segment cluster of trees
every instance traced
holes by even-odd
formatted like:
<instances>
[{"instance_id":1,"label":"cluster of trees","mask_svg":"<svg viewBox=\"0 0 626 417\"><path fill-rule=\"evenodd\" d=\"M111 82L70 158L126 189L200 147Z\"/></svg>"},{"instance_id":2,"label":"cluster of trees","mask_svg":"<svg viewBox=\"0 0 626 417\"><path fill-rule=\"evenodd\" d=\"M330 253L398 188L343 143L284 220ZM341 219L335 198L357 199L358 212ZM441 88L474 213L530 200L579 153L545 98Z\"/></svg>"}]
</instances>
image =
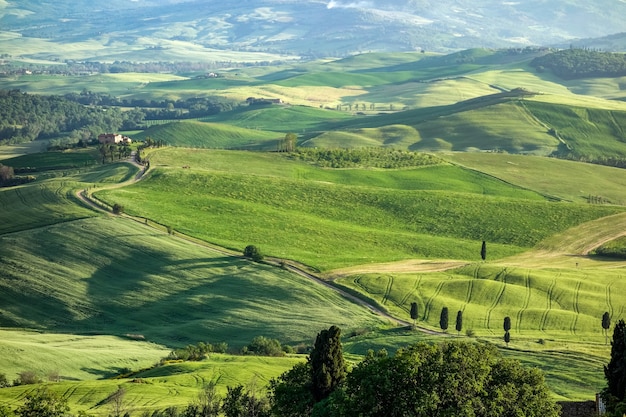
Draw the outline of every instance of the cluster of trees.
<instances>
[{"instance_id":1,"label":"cluster of trees","mask_svg":"<svg viewBox=\"0 0 626 417\"><path fill-rule=\"evenodd\" d=\"M0 144L20 143L42 138L47 138L69 133L76 141L94 139L102 132L116 131L122 126L125 115L120 109L110 108L88 107L57 96L45 96L22 93L18 90L0 90Z\"/></svg>"},{"instance_id":2,"label":"cluster of trees","mask_svg":"<svg viewBox=\"0 0 626 417\"><path fill-rule=\"evenodd\" d=\"M574 79L590 77L618 77L626 75L626 54L595 51L587 49L566 49L535 58L531 61L530 65L534 67L540 72L549 69L556 75L564 79Z\"/></svg>"},{"instance_id":3,"label":"cluster of trees","mask_svg":"<svg viewBox=\"0 0 626 417\"><path fill-rule=\"evenodd\" d=\"M295 153L291 154L295 158L315 164L322 167L341 168L366 167L389 168L413 167L437 164L440 161L435 157L431 155L420 153L387 148L332 149L302 148L298 148Z\"/></svg>"},{"instance_id":4,"label":"cluster of trees","mask_svg":"<svg viewBox=\"0 0 626 417\"><path fill-rule=\"evenodd\" d=\"M146 120L179 119L202 117L233 109L238 104L233 100L217 97L190 98L183 100L123 100L104 94L84 91L79 94L69 94L64 97L27 94L16 90L0 90L0 144L22 143L38 139L50 138L63 135L68 137L68 143L89 143L95 141L99 133L123 130L144 129ZM131 110L122 110L121 107L135 107Z\"/></svg>"},{"instance_id":5,"label":"cluster of trees","mask_svg":"<svg viewBox=\"0 0 626 417\"><path fill-rule=\"evenodd\" d=\"M228 349L228 343L223 342L215 344L200 342L195 345L189 345L183 348L175 349L170 352L170 353L162 362L175 360L192 361L197 361L205 359L209 353L226 353Z\"/></svg>"},{"instance_id":6,"label":"cluster of trees","mask_svg":"<svg viewBox=\"0 0 626 417\"><path fill-rule=\"evenodd\" d=\"M89 91L85 89L79 93L72 93L64 95L67 99L84 105L97 106L133 107L134 115L128 120L134 122L134 126L127 126L132 129L137 127L145 120L180 119L202 117L216 114L225 111L231 110L238 106L239 102L235 100L217 96L201 97L195 97L184 99L162 99L158 100L127 98L119 98L108 94Z\"/></svg>"}]
</instances>

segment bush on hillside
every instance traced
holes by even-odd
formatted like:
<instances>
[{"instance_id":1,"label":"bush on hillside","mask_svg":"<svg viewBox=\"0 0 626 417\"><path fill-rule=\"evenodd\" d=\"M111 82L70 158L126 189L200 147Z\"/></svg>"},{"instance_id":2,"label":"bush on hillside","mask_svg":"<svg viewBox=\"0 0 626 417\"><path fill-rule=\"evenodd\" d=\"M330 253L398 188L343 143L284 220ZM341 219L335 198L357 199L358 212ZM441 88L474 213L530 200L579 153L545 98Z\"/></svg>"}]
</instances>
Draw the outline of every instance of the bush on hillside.
<instances>
[{"instance_id":1,"label":"bush on hillside","mask_svg":"<svg viewBox=\"0 0 626 417\"><path fill-rule=\"evenodd\" d=\"M413 167L430 165L434 165L441 162L436 157L427 154L394 149L386 148L335 149L298 148L293 157L303 161L309 162L321 167L340 168L372 167L375 168L392 168Z\"/></svg>"},{"instance_id":2,"label":"bush on hillside","mask_svg":"<svg viewBox=\"0 0 626 417\"><path fill-rule=\"evenodd\" d=\"M247 354L251 354L265 356L284 356L285 353L281 344L278 340L274 339L270 339L263 336L257 336L252 340L250 344L245 347L242 351L242 353Z\"/></svg>"},{"instance_id":3,"label":"bush on hillside","mask_svg":"<svg viewBox=\"0 0 626 417\"><path fill-rule=\"evenodd\" d=\"M261 262L259 261L263 260L263 256L259 248L254 245L248 245L244 250L243 255L246 257L251 259L256 262Z\"/></svg>"}]
</instances>

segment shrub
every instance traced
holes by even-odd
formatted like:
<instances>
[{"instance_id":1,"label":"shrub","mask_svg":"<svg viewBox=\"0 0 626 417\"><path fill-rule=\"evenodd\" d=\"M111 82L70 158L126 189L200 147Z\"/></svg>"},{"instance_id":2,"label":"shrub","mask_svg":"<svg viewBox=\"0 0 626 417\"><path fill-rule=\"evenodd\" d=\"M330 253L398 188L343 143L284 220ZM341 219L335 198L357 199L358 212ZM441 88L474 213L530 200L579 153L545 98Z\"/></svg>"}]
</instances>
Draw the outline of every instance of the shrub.
<instances>
[{"instance_id":1,"label":"shrub","mask_svg":"<svg viewBox=\"0 0 626 417\"><path fill-rule=\"evenodd\" d=\"M272 339L267 338L263 336L256 336L251 342L251 343L244 348L243 353L247 354L251 354L267 356L284 356L283 348L278 340Z\"/></svg>"},{"instance_id":2,"label":"shrub","mask_svg":"<svg viewBox=\"0 0 626 417\"><path fill-rule=\"evenodd\" d=\"M251 259L256 262L261 262L259 261L263 260L263 256L259 248L254 245L248 245L244 250L243 255L246 257Z\"/></svg>"}]
</instances>

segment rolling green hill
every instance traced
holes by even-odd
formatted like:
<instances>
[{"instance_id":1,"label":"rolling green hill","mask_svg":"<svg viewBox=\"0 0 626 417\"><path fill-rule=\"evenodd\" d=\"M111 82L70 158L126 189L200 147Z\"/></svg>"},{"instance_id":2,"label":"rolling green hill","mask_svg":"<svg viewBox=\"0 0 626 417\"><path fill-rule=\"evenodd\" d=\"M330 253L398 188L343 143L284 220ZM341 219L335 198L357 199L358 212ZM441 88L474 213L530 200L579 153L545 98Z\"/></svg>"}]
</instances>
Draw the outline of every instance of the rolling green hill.
<instances>
[{"instance_id":1,"label":"rolling green hill","mask_svg":"<svg viewBox=\"0 0 626 417\"><path fill-rule=\"evenodd\" d=\"M280 154L205 151L205 157L199 150L183 151L164 149L149 155L153 169L148 178L135 185L116 190L106 190L95 194L110 204L122 204L130 214L154 219L184 233L240 251L248 244L259 244L266 253L283 258L294 259L323 270L344 266L413 258L475 259L481 239L492 242L494 258L503 257L531 247L547 236L588 220L618 212L619 208L549 202L539 195L473 172L449 166L437 166L397 171L344 170L332 172L299 162L283 160ZM175 191L177 199L168 198Z\"/></svg>"},{"instance_id":2,"label":"rolling green hill","mask_svg":"<svg viewBox=\"0 0 626 417\"><path fill-rule=\"evenodd\" d=\"M150 127L141 133L135 136L135 140L144 140L149 137L157 141L162 141L166 144L174 146L204 148L237 148L254 146L271 147L275 149L277 139L284 137L284 134L235 127L227 125L194 121L179 121Z\"/></svg>"}]
</instances>

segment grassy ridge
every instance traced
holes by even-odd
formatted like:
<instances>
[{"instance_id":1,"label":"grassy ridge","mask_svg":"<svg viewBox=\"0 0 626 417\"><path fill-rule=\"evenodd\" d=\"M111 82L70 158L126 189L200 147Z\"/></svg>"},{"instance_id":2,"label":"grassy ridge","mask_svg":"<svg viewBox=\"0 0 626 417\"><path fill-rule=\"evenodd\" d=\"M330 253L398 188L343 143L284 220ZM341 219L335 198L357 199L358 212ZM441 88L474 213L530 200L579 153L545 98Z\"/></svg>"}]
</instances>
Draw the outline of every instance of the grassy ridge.
<instances>
[{"instance_id":1,"label":"grassy ridge","mask_svg":"<svg viewBox=\"0 0 626 417\"><path fill-rule=\"evenodd\" d=\"M383 323L364 309L358 308L333 292L311 281L283 271L257 265L245 260L212 252L205 248L176 239L132 221L115 218L93 218L2 236L0 240L0 251L3 268L0 274L1 298L0 326L23 327L59 332L108 334L112 335L141 334L148 340L178 346L202 340L212 342L226 341L233 346L242 346L256 336L278 337L285 343L299 343L331 324L339 324L346 329L363 326L378 326Z\"/></svg>"},{"instance_id":2,"label":"grassy ridge","mask_svg":"<svg viewBox=\"0 0 626 417\"><path fill-rule=\"evenodd\" d=\"M626 179L623 175L623 169L541 157L513 155L507 155L492 153L461 153L457 152L444 155L446 159L463 166L483 172L524 188L532 189L545 195L551 195L568 201L581 202L589 202L591 197L601 197L606 203L622 205L626 204Z\"/></svg>"},{"instance_id":3,"label":"grassy ridge","mask_svg":"<svg viewBox=\"0 0 626 417\"><path fill-rule=\"evenodd\" d=\"M248 147L253 145L270 146L266 143L271 142L275 149L276 140L284 136L278 133L240 128L222 124L209 123L194 121L179 121L150 127L141 133L135 136L135 140L144 140L148 137L174 146L204 148L229 148Z\"/></svg>"},{"instance_id":4,"label":"grassy ridge","mask_svg":"<svg viewBox=\"0 0 626 417\"><path fill-rule=\"evenodd\" d=\"M459 259L476 259L476 241L487 240L493 243L493 257L501 257L531 246L547 236L577 224L616 212L616 208L548 203L536 194L511 187L485 176L451 167L439 166L400 171L403 175L356 170L347 177L353 180L363 175L361 182L344 183L339 173L333 181L326 171L294 162L282 166L293 175L307 176L307 181L264 176L252 172L232 173L232 167L273 163L271 154L258 159L255 153L233 153L230 166L221 165L221 169L231 172L201 172L202 167L210 167L218 158L207 157L204 164L199 160L189 170L158 168L144 181L128 188L99 192L98 196L111 203L122 204L130 213L153 218L176 229L228 247L240 249L251 243L261 245L268 254L295 259L324 270L350 265L421 257ZM153 167L163 164L181 166L190 163L180 154L163 150L154 155ZM280 172L280 165L268 165L264 171ZM403 180L387 190L383 184ZM378 188L365 185L374 183L376 176L380 180ZM171 200L172 191L177 193L176 201ZM402 186L412 181L414 186ZM272 157L280 162L279 154Z\"/></svg>"}]
</instances>

